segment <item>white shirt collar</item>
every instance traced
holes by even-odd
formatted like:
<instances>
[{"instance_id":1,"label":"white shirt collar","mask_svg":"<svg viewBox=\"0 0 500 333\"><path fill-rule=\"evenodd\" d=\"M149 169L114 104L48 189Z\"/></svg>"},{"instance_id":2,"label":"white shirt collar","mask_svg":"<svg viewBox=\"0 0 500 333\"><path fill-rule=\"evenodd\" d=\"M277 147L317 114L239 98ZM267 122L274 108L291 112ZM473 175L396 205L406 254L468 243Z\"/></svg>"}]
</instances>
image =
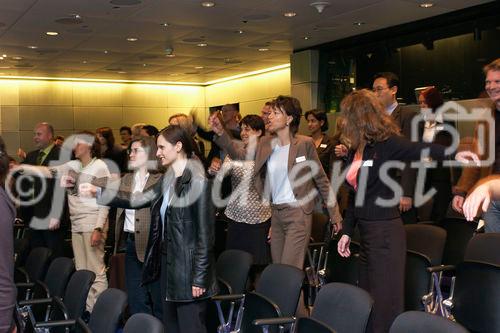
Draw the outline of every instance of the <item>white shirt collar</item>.
<instances>
[{"instance_id":1,"label":"white shirt collar","mask_svg":"<svg viewBox=\"0 0 500 333\"><path fill-rule=\"evenodd\" d=\"M397 107L398 106L398 102L397 101L395 102L388 107L386 109L387 114L391 115Z\"/></svg>"}]
</instances>

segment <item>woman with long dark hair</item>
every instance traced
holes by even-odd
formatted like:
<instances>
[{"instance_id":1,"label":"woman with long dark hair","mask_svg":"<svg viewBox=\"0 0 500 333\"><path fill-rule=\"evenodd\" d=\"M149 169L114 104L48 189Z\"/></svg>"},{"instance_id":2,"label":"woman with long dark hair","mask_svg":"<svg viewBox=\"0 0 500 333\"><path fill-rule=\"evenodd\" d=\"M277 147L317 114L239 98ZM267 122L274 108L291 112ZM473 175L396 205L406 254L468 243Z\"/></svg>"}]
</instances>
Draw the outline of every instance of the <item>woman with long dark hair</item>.
<instances>
[{"instance_id":1,"label":"woman with long dark hair","mask_svg":"<svg viewBox=\"0 0 500 333\"><path fill-rule=\"evenodd\" d=\"M101 157L106 163L111 173L119 175L126 170L126 151L121 148L121 146L116 144L114 135L112 129L109 127L101 127L96 130L96 134L98 139L101 146Z\"/></svg>"},{"instance_id":2,"label":"woman with long dark hair","mask_svg":"<svg viewBox=\"0 0 500 333\"><path fill-rule=\"evenodd\" d=\"M389 162L420 160L422 150L427 149L432 160L442 160L449 157L445 155L445 147L441 145L411 142L400 135L399 128L385 111L382 104L373 92L366 90L353 91L342 100L341 109L346 120L342 135L344 141L349 148L347 159L348 169L346 180L350 190L349 203L343 226L343 235L338 243L338 251L340 255L346 257L350 256L349 246L355 225L359 228L361 239L359 285L370 293L375 302L369 326L369 332L388 332L391 324L397 315L404 310L404 280L406 247L405 234L398 206L399 202L393 186L394 181L386 168L390 167ZM477 156L469 152L462 152L455 155L456 159L464 162L473 159L477 162Z\"/></svg>"},{"instance_id":3,"label":"woman with long dark hair","mask_svg":"<svg viewBox=\"0 0 500 333\"><path fill-rule=\"evenodd\" d=\"M138 195L122 191L115 193L104 191L97 201L110 206L125 208L136 208L151 207L151 228L145 256L143 275L143 283L146 284L159 278L161 286L161 294L163 301L163 321L168 332L195 333L206 332L205 321L207 302L217 291L215 275L213 252L215 215L210 197L210 191L203 167L197 159L192 159L193 153L192 141L188 134L179 126L171 125L161 131L157 138L157 157L163 167L168 168L162 179L148 192ZM92 185L84 184L79 188L82 193L95 195L96 191Z\"/></svg>"}]
</instances>

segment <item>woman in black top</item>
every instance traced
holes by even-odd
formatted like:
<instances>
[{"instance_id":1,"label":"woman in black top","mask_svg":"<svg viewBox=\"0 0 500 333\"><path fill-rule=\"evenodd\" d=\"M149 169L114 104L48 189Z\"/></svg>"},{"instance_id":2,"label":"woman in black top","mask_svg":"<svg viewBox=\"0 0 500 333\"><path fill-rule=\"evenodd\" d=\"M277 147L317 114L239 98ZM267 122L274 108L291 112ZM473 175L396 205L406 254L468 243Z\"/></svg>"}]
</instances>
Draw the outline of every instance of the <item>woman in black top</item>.
<instances>
[{"instance_id":1,"label":"woman in black top","mask_svg":"<svg viewBox=\"0 0 500 333\"><path fill-rule=\"evenodd\" d=\"M335 146L332 140L326 133L329 127L328 120L325 112L314 109L305 113L305 118L307 122L311 137L313 139L318 155L319 159L324 170L328 178L332 177L331 176L330 171L330 167L332 160L335 156L334 151Z\"/></svg>"},{"instance_id":2,"label":"woman in black top","mask_svg":"<svg viewBox=\"0 0 500 333\"><path fill-rule=\"evenodd\" d=\"M343 132L343 140L350 146L347 158L348 170L346 180L350 190L349 205L344 219L343 230L344 234L338 242L338 253L346 258L350 255L349 244L355 225L359 227L361 239L359 285L370 293L375 302L369 325L369 332L388 332L391 324L397 315L404 310L404 278L406 243L404 230L398 207L400 193L395 193L395 189L399 186L387 173L388 162L399 164L400 169L404 165L401 161L420 161L422 151L427 148L431 159L442 160L446 158L445 147L440 145L410 142L399 134L399 130L374 93L367 90L358 90L349 95L341 102L341 109L347 119ZM477 156L469 152L456 153L457 160L465 161L469 159L477 160Z\"/></svg>"}]
</instances>

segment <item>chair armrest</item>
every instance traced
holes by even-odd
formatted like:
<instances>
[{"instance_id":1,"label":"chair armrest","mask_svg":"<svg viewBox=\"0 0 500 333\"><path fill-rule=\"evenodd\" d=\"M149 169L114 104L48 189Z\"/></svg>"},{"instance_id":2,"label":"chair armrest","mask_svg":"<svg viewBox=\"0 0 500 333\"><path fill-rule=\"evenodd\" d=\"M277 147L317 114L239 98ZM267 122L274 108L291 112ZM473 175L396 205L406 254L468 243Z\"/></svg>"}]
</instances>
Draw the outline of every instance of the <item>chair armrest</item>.
<instances>
[{"instance_id":1,"label":"chair armrest","mask_svg":"<svg viewBox=\"0 0 500 333\"><path fill-rule=\"evenodd\" d=\"M225 280L218 277L217 276L217 281L221 286L227 290L227 294L222 294L224 295L231 294L233 293L232 288L229 283ZM220 285L219 288L220 289L222 289Z\"/></svg>"},{"instance_id":2,"label":"chair armrest","mask_svg":"<svg viewBox=\"0 0 500 333\"><path fill-rule=\"evenodd\" d=\"M92 333L92 332L85 322L80 318L79 317L76 321L76 325L78 328L78 330L77 331L81 333Z\"/></svg>"},{"instance_id":3,"label":"chair armrest","mask_svg":"<svg viewBox=\"0 0 500 333\"><path fill-rule=\"evenodd\" d=\"M428 267L427 270L430 273L440 272L449 271L453 271L457 268L453 265L439 265L441 266L436 266Z\"/></svg>"},{"instance_id":4,"label":"chair armrest","mask_svg":"<svg viewBox=\"0 0 500 333\"><path fill-rule=\"evenodd\" d=\"M20 301L18 303L19 306L34 305L45 304L49 304L53 302L53 298L44 298L40 299L35 299Z\"/></svg>"},{"instance_id":5,"label":"chair armrest","mask_svg":"<svg viewBox=\"0 0 500 333\"><path fill-rule=\"evenodd\" d=\"M65 321L66 320L70 319L68 310L67 309L65 305L62 300L58 297L53 297L52 299L56 302L54 302L62 313L64 317Z\"/></svg>"},{"instance_id":6,"label":"chair armrest","mask_svg":"<svg viewBox=\"0 0 500 333\"><path fill-rule=\"evenodd\" d=\"M243 294L233 294L229 295L217 295L212 297L212 300L217 301L223 301L221 302L230 301L234 301L243 299L246 296Z\"/></svg>"},{"instance_id":7,"label":"chair armrest","mask_svg":"<svg viewBox=\"0 0 500 333\"><path fill-rule=\"evenodd\" d=\"M296 318L294 317L281 317L277 318L257 319L252 322L254 326L272 325L276 325L291 324L295 322Z\"/></svg>"},{"instance_id":8,"label":"chair armrest","mask_svg":"<svg viewBox=\"0 0 500 333\"><path fill-rule=\"evenodd\" d=\"M19 289L29 289L34 287L35 285L35 283L31 282L18 282L20 283L15 283L16 288Z\"/></svg>"},{"instance_id":9,"label":"chair armrest","mask_svg":"<svg viewBox=\"0 0 500 333\"><path fill-rule=\"evenodd\" d=\"M20 273L24 278L24 282L31 282L28 274L26 270L22 267L18 267L14 270L16 270L16 272Z\"/></svg>"},{"instance_id":10,"label":"chair armrest","mask_svg":"<svg viewBox=\"0 0 500 333\"><path fill-rule=\"evenodd\" d=\"M72 319L70 320L59 320L43 322L38 322L34 324L34 327L37 328L50 328L64 326L75 326L76 324L76 320Z\"/></svg>"}]
</instances>

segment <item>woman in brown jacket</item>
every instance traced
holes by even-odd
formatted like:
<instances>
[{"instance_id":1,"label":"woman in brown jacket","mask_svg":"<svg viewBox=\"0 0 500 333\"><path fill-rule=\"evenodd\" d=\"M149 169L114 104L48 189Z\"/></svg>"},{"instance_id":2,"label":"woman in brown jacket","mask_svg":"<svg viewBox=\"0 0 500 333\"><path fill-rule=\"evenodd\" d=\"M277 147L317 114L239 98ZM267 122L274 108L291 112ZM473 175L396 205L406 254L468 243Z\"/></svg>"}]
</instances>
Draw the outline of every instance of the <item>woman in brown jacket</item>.
<instances>
[{"instance_id":1,"label":"woman in brown jacket","mask_svg":"<svg viewBox=\"0 0 500 333\"><path fill-rule=\"evenodd\" d=\"M255 155L250 152L248 156L255 156L255 184L258 192L262 193L263 198L270 199L272 208L271 227L272 231L271 242L271 254L273 263L288 264L302 269L311 231L312 219L316 196L318 192L326 205L331 221L338 231L341 227L341 217L339 213L334 194L330 187L328 179L321 165L312 138L296 134L299 126L302 110L299 101L294 97L280 96L272 102L268 126L269 135L262 137L256 146ZM215 140L220 146L236 159L241 158L242 154L237 152L237 145L233 145L229 139ZM216 116L211 116L210 121L213 131L220 136L227 136L220 122Z\"/></svg>"}]
</instances>

